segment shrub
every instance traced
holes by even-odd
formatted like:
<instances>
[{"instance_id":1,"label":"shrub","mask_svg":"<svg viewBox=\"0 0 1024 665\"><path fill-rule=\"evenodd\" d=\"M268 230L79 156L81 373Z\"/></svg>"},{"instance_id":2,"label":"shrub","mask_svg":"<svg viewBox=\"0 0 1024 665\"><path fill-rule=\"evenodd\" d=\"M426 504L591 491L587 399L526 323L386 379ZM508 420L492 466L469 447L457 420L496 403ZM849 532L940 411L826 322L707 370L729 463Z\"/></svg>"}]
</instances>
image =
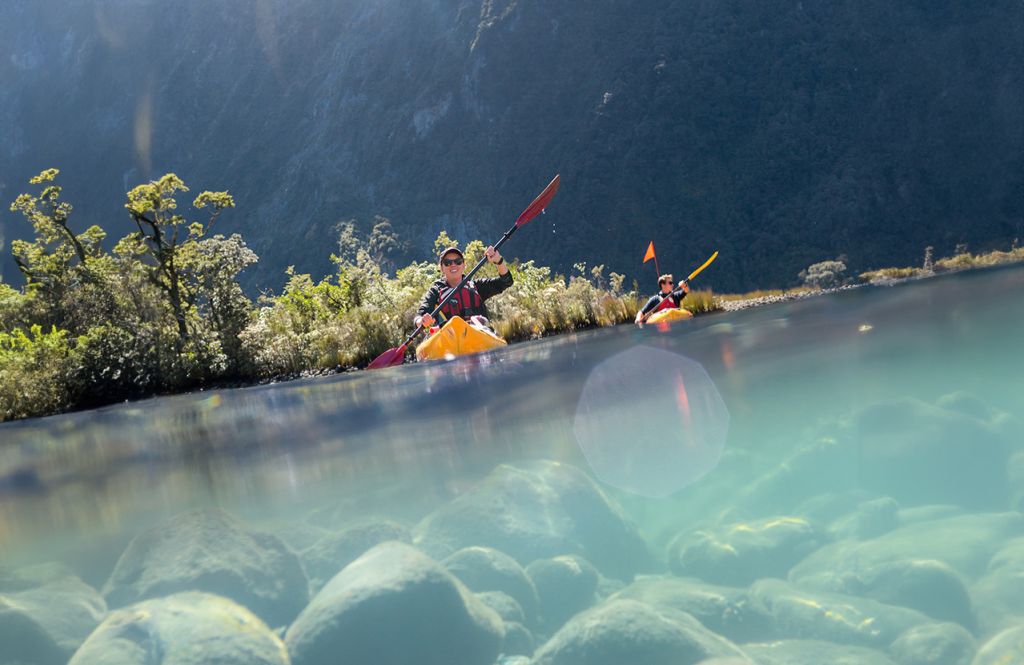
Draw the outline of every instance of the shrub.
<instances>
[{"instance_id":1,"label":"shrub","mask_svg":"<svg viewBox=\"0 0 1024 665\"><path fill-rule=\"evenodd\" d=\"M71 350L66 331L53 328L44 332L41 326L33 325L27 333L20 327L8 333L0 331L0 420L8 420L64 410L72 403L75 396L69 393L71 385L66 374L67 363Z\"/></svg>"}]
</instances>

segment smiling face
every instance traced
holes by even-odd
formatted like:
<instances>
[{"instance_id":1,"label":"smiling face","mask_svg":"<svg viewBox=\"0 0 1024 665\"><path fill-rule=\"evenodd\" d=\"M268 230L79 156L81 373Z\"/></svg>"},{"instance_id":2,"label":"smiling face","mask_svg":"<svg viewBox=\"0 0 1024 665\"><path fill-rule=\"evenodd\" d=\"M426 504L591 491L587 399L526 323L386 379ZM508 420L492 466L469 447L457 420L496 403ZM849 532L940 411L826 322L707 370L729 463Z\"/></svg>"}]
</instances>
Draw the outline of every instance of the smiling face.
<instances>
[{"instance_id":1,"label":"smiling face","mask_svg":"<svg viewBox=\"0 0 1024 665\"><path fill-rule=\"evenodd\" d=\"M441 270L444 277L449 284L455 284L461 280L465 270L464 259L462 255L455 251L451 251L444 254L441 259L440 264Z\"/></svg>"}]
</instances>

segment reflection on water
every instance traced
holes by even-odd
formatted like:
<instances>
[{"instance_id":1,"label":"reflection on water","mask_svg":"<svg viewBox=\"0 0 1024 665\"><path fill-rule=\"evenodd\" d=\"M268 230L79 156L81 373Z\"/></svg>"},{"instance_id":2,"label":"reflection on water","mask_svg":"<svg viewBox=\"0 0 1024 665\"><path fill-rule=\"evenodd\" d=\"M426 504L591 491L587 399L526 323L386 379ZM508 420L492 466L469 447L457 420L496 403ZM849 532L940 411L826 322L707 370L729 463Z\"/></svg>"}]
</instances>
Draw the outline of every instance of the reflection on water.
<instances>
[{"instance_id":1,"label":"reflection on water","mask_svg":"<svg viewBox=\"0 0 1024 665\"><path fill-rule=\"evenodd\" d=\"M689 654L681 663L721 655L779 664L826 652L831 662L970 663L1019 654L1024 617L1024 432L1020 419L1024 396L1018 349L1024 322L1024 269L1009 268L869 289L687 321L662 331L625 326L519 345L478 357L244 389L192 394L0 426L0 570L0 604L57 617L21 647L23 662L65 662L90 637L73 662L101 662L112 623L135 620L114 610L144 601L153 620L141 631L173 649L184 602L201 622L213 615L255 616L284 635L263 634L256 648L279 654L258 662L317 663L375 653L374 662L436 662L493 662L523 655L536 664L590 663L617 643L624 654ZM390 631L385 652L374 631L337 632L324 627L372 610L350 599L386 588ZM434 636L401 624L414 609L438 616ZM433 597L414 580L445 580L456 596ZM625 625L672 625L671 635L631 634ZM456 658L437 644L462 644ZM43 560L63 565L24 569Z\"/></svg>"}]
</instances>

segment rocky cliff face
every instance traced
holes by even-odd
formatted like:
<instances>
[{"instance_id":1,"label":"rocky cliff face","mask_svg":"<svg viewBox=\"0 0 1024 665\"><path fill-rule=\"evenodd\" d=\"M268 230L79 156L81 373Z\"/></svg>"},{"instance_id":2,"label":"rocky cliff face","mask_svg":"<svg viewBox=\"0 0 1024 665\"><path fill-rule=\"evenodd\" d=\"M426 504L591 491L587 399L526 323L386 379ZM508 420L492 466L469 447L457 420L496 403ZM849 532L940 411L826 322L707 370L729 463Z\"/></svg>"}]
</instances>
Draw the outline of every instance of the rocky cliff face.
<instances>
[{"instance_id":1,"label":"rocky cliff face","mask_svg":"<svg viewBox=\"0 0 1024 665\"><path fill-rule=\"evenodd\" d=\"M441 228L461 239L495 240L556 171L563 175L563 189L549 213L516 236L506 252L567 270L579 260L651 281L654 269L639 264L648 240L655 238L662 269L682 273L718 248L722 255L706 283L728 290L792 283L801 267L845 252L854 268L915 263L929 243L941 253L964 241L976 250L1024 236L1024 19L1016 0L988 3L861 0L854 2L669 0L647 3L606 0L245 0L158 2L154 0L9 0L0 7L0 133L0 198L9 202L42 167L60 167L78 224L97 223L116 233L129 228L121 207L126 189L171 170L197 189L230 189L240 206L221 221L223 231L241 231L262 258L252 284L278 287L285 266L316 272L326 270L338 220L388 215L421 259ZM0 219L0 239L24 234L26 224L5 213Z\"/></svg>"}]
</instances>

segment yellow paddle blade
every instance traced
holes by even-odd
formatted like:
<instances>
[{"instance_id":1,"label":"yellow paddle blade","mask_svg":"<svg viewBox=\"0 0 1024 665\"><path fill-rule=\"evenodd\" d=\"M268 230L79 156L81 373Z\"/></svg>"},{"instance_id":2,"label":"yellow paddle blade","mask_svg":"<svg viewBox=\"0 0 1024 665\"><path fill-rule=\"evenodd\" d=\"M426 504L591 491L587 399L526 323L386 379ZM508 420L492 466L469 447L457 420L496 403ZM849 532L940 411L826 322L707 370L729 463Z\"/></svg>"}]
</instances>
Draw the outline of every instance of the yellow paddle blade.
<instances>
[{"instance_id":1,"label":"yellow paddle blade","mask_svg":"<svg viewBox=\"0 0 1024 665\"><path fill-rule=\"evenodd\" d=\"M691 280L702 271L712 263L717 257L719 252L715 251L708 260L699 267L692 272L687 278L687 282Z\"/></svg>"}]
</instances>

